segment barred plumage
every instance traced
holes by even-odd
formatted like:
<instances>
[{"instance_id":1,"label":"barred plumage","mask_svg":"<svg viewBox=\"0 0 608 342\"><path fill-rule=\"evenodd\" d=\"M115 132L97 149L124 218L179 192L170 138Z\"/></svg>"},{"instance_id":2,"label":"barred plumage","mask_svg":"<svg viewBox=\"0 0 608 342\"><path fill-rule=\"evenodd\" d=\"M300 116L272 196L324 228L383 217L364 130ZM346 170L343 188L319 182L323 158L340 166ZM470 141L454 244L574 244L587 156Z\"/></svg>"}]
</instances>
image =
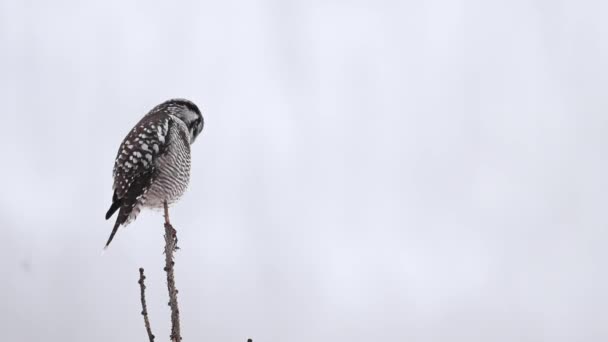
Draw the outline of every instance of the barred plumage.
<instances>
[{"instance_id":1,"label":"barred plumage","mask_svg":"<svg viewBox=\"0 0 608 342\"><path fill-rule=\"evenodd\" d=\"M111 234L107 242L106 247L110 244L119 226L128 224L135 219L143 207L154 208L162 208L165 201L169 204L175 203L184 193L188 185L190 174L190 146L202 130L204 125L203 118L197 106L188 100L180 99L172 99L158 105L142 118L129 133L120 146L114 168L114 192L111 206L106 215L107 220L119 209L118 216Z\"/></svg>"}]
</instances>

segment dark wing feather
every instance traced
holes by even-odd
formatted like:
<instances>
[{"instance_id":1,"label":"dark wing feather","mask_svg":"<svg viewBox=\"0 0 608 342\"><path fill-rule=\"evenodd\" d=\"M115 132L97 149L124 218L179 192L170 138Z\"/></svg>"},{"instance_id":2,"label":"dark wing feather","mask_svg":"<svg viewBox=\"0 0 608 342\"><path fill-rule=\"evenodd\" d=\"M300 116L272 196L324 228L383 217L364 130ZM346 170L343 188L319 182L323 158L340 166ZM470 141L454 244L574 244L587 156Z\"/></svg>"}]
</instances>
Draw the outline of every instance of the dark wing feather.
<instances>
[{"instance_id":1,"label":"dark wing feather","mask_svg":"<svg viewBox=\"0 0 608 342\"><path fill-rule=\"evenodd\" d=\"M155 163L156 158L166 150L165 139L168 133L172 118L164 112L151 112L142 119L129 133L120 146L114 168L114 192L111 205L106 215L107 220L119 209L118 216L114 227L106 246L110 243L119 226L126 223L133 210L142 199L152 183L156 174Z\"/></svg>"}]
</instances>

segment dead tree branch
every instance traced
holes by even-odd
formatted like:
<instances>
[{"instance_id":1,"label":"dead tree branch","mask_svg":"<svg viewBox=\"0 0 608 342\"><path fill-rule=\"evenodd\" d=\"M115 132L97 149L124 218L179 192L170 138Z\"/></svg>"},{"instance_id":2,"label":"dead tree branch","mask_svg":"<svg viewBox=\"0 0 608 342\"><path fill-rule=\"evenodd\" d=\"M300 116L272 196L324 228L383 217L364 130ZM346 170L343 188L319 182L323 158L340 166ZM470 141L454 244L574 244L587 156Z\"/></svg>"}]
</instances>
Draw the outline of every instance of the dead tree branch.
<instances>
[{"instance_id":1,"label":"dead tree branch","mask_svg":"<svg viewBox=\"0 0 608 342\"><path fill-rule=\"evenodd\" d=\"M164 205L165 225L164 223L165 231L165 270L167 274L167 283L169 295L169 304L171 311L171 320L172 326L171 331L170 340L174 342L181 342L181 337L179 311L177 298L178 290L176 289L174 277L174 262L173 253L178 249L177 244L177 238L176 231L171 224L169 219L168 206L167 202L165 201Z\"/></svg>"},{"instance_id":2,"label":"dead tree branch","mask_svg":"<svg viewBox=\"0 0 608 342\"><path fill-rule=\"evenodd\" d=\"M139 272L140 276L138 282L140 286L140 294L142 307L142 311L141 313L144 318L145 327L147 332L148 337L150 342L154 342L155 337L152 333L148 316L147 306L145 296L145 291L146 287L144 283L145 277L143 268L139 268Z\"/></svg>"}]
</instances>

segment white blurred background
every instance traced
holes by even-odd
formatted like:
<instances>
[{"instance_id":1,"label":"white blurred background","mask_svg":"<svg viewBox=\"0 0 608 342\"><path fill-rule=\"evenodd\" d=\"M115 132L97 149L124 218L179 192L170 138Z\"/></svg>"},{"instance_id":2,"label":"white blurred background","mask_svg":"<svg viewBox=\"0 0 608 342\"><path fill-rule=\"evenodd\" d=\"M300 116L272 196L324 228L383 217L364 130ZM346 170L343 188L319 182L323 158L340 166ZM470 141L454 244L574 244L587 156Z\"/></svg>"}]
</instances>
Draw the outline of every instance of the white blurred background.
<instances>
[{"instance_id":1,"label":"white blurred background","mask_svg":"<svg viewBox=\"0 0 608 342\"><path fill-rule=\"evenodd\" d=\"M608 341L607 201L608 59L608 3L604 1L515 0L405 1L107 1L101 2L0 0L0 118L1 122L0 261L0 334L5 341L146 341L139 300L138 267L146 268L150 317L158 341L168 340L170 322L163 266L162 215L145 211L134 224L120 230L107 253L100 255L113 223L102 218L110 205L113 161L122 138L150 108L171 97L186 97L202 107L206 126L193 148L193 175L189 191L171 213L180 238L176 272L184 341L268 342L405 341Z\"/></svg>"}]
</instances>

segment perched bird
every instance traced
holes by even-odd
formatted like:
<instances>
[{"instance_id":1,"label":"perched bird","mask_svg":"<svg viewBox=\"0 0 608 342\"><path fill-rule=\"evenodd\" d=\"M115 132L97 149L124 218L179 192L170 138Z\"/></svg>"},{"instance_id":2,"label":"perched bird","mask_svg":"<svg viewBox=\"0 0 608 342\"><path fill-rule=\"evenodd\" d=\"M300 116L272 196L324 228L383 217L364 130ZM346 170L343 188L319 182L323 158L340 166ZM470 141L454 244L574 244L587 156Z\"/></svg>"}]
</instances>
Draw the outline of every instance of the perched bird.
<instances>
[{"instance_id":1,"label":"perched bird","mask_svg":"<svg viewBox=\"0 0 608 342\"><path fill-rule=\"evenodd\" d=\"M143 207L156 209L164 207L165 200L169 205L179 200L189 184L191 161L191 146L203 129L204 121L199 109L193 102L183 99L172 99L158 105L148 112L133 128L120 145L113 170L113 192L112 203L106 215L106 221L118 210L117 218L105 247L110 244L120 225L126 225L135 219Z\"/></svg>"}]
</instances>

